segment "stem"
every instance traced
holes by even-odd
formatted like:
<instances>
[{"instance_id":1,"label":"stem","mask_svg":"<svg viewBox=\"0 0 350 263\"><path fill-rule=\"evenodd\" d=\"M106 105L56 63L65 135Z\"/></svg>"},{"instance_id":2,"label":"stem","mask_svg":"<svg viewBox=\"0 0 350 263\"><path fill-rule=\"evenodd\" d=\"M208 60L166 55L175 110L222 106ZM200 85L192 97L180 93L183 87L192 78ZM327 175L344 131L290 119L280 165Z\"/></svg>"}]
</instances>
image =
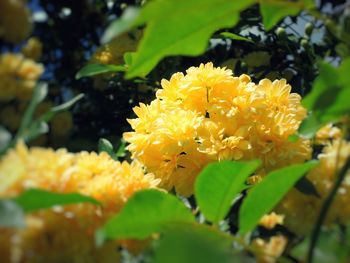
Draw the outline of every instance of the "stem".
<instances>
[{"instance_id":1,"label":"stem","mask_svg":"<svg viewBox=\"0 0 350 263\"><path fill-rule=\"evenodd\" d=\"M322 206L321 209L319 216L317 219L316 224L313 230L312 234L308 251L307 260L306 262L311 263L312 263L314 249L317 243L321 228L326 218L328 212L335 197L340 186L346 175L347 171L350 167L350 155L347 159L345 164L340 171L336 181L330 193L327 197Z\"/></svg>"}]
</instances>

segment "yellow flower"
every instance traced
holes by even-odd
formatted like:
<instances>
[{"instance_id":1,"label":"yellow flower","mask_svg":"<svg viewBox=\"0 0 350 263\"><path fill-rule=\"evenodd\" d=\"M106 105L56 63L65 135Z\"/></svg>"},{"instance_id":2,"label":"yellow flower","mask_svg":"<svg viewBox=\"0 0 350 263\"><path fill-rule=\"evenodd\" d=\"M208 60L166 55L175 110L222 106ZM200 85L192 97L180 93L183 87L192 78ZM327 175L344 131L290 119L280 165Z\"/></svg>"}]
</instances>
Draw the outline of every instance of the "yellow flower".
<instances>
[{"instance_id":1,"label":"yellow flower","mask_svg":"<svg viewBox=\"0 0 350 263\"><path fill-rule=\"evenodd\" d=\"M293 188L279 205L276 212L286 214L285 225L291 230L299 234L304 234L310 232L319 213L321 206L331 190L337 177L337 173L344 165L346 160L350 154L350 142L341 139L337 139L330 143L329 143L318 156L320 162L318 166L308 173L307 177L315 187L320 197L316 197L311 195L305 195ZM330 225L337 222L346 224L350 222L350 209L348 205L350 201L350 171L348 171L344 180L336 195L326 219L326 225Z\"/></svg>"},{"instance_id":2,"label":"yellow flower","mask_svg":"<svg viewBox=\"0 0 350 263\"><path fill-rule=\"evenodd\" d=\"M279 225L283 224L284 218L284 216L283 215L279 215L274 212L265 215L260 219L259 224L260 225L268 229L273 229L276 225L281 224Z\"/></svg>"},{"instance_id":3,"label":"yellow flower","mask_svg":"<svg viewBox=\"0 0 350 263\"><path fill-rule=\"evenodd\" d=\"M38 38L34 37L31 37L24 46L23 46L21 51L23 55L27 57L36 61L39 60L42 54L42 49L43 47L41 42Z\"/></svg>"},{"instance_id":4,"label":"yellow flower","mask_svg":"<svg viewBox=\"0 0 350 263\"><path fill-rule=\"evenodd\" d=\"M332 124L333 123L329 123L317 131L315 138L317 140L315 140L317 144L326 144L332 139L338 139L342 137L342 133L340 129Z\"/></svg>"},{"instance_id":5,"label":"yellow flower","mask_svg":"<svg viewBox=\"0 0 350 263\"><path fill-rule=\"evenodd\" d=\"M136 50L137 43L141 36L141 31L137 31L132 34L128 33L123 34L115 38L108 43L103 45L96 50L91 59L91 63L110 64L120 65L124 63L123 57L125 52L130 52Z\"/></svg>"},{"instance_id":6,"label":"yellow flower","mask_svg":"<svg viewBox=\"0 0 350 263\"><path fill-rule=\"evenodd\" d=\"M144 174L142 166L135 162L130 164L125 162L121 163L113 160L105 153L100 154L84 152L74 154L62 149L55 151L51 149L37 148L28 149L23 143L19 143L15 149L9 151L0 162L0 196L4 198L17 195L28 188L39 188L61 193L77 192L94 198L102 202L102 207L98 207L91 204L79 204L43 210L30 214L27 219L28 228L1 232L1 242L11 242L10 251L1 251L9 256L17 259L10 262L114 262L118 259L115 242L110 242L100 249L95 248L93 235L96 229L102 225L111 215L119 211L131 195L138 190L157 187L159 181L151 174Z\"/></svg>"},{"instance_id":7,"label":"yellow flower","mask_svg":"<svg viewBox=\"0 0 350 263\"><path fill-rule=\"evenodd\" d=\"M0 0L0 37L9 42L16 44L28 37L32 31L33 27L32 19L31 18L31 14L29 10L26 6L26 0Z\"/></svg>"},{"instance_id":8,"label":"yellow flower","mask_svg":"<svg viewBox=\"0 0 350 263\"><path fill-rule=\"evenodd\" d=\"M244 74L238 77L232 76L232 71L224 68L215 68L211 62L201 66L188 68L186 74L176 73L168 80L161 80L162 89L157 91L155 100L149 105L141 104L133 109L138 118L129 121L134 131L125 133L124 138L131 144L127 147L131 152L133 157L140 161L146 168L162 180L161 185L167 189L175 188L177 192L183 195L189 195L193 193L193 182L196 176L207 163L219 160L249 160L257 158L262 159L266 172L293 163L299 163L303 162L311 157L311 150L308 139L300 139L296 142L289 142L288 137L296 132L302 120L306 114L306 110L300 105L300 96L291 92L291 86L287 84L285 80L272 81L265 79L256 84L251 81L250 77Z\"/></svg>"},{"instance_id":9,"label":"yellow flower","mask_svg":"<svg viewBox=\"0 0 350 263\"><path fill-rule=\"evenodd\" d=\"M183 110L178 108L167 108L160 100L155 100L148 106L140 103L140 107L135 107L134 110L139 119L128 120L136 132L124 133L124 138L130 142L128 149L132 152L132 156L142 163L147 164L147 170L156 174L158 178L161 178L161 185L168 190L175 186L178 191L185 195L191 194L193 181L200 170L208 161L208 156L197 151L196 134L196 130L203 118L198 116L195 112Z\"/></svg>"},{"instance_id":10,"label":"yellow flower","mask_svg":"<svg viewBox=\"0 0 350 263\"><path fill-rule=\"evenodd\" d=\"M31 98L32 93L37 81L40 77L44 70L43 66L34 62L33 60L24 58L24 56L20 54L9 53L5 53L0 56L0 100L4 101L8 101L14 98L18 98L22 100L27 100Z\"/></svg>"},{"instance_id":11,"label":"yellow flower","mask_svg":"<svg viewBox=\"0 0 350 263\"><path fill-rule=\"evenodd\" d=\"M257 259L257 263L272 263L277 262L277 260L282 254L285 249L287 244L287 238L281 235L277 235L270 238L268 242L260 238L258 238L254 239L252 243L252 247L255 251L254 253Z\"/></svg>"}]
</instances>

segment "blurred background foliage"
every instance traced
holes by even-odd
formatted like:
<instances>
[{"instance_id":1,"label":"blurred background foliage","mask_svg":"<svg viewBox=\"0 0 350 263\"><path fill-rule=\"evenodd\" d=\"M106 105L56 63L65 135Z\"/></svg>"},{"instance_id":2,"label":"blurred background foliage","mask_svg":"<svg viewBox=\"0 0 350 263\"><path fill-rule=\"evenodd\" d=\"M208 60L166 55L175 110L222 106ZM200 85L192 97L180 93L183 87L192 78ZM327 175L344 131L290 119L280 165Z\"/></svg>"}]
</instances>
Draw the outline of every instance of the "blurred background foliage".
<instances>
[{"instance_id":1,"label":"blurred background foliage","mask_svg":"<svg viewBox=\"0 0 350 263\"><path fill-rule=\"evenodd\" d=\"M112 21L121 16L126 8L141 6L150 1L76 0L77 1L31 0L19 13L24 19L28 16L27 22L18 20L12 23L13 28L18 27L22 28L21 36L10 36L4 32L0 36L0 44L2 56L7 52L21 52L29 59L34 59L43 65L37 68L36 78L32 76L31 80L41 79L48 83L48 95L35 114L39 116L53 106L67 101L77 94L84 93L85 97L67 112L59 114L51 120L49 133L41 136L30 143L34 145L45 145L55 147L65 146L72 151L97 149L97 138L105 137L117 144L123 132L130 130L126 119L133 116L132 107L141 102L150 102L162 78L169 78L174 72L183 71L193 65L211 61L217 66L225 66L233 70L235 74L248 73L254 81L266 77L271 79L284 78L292 85L293 91L305 95L310 91L313 82L319 71L318 64L319 60L326 60L336 66L349 52L348 34L350 27L350 8L346 1L316 1L316 8L313 13L302 11L296 16L287 16L274 25L272 20L271 28L266 32L258 4L255 4L240 12L239 20L235 26L217 31L212 35L204 53L197 56L168 56L162 59L146 77L138 77L126 80L123 72L107 73L89 78L75 79L76 74L85 64L94 63L124 65L124 52L136 51L144 26L140 26L115 38L105 46L100 41L105 30ZM28 98L15 97L0 101L1 112L0 116L3 127L12 132L17 132ZM1 10L3 27L12 18L6 18L3 13L14 12L4 6ZM4 80L0 85L7 85ZM26 28L19 24L27 24ZM233 37L238 35L242 38Z\"/></svg>"},{"instance_id":2,"label":"blurred background foliage","mask_svg":"<svg viewBox=\"0 0 350 263\"><path fill-rule=\"evenodd\" d=\"M152 100L162 78L168 79L172 74L206 62L231 69L235 75L249 74L254 82L264 78L275 79L284 78L293 86L293 91L305 96L311 94L303 102L307 109L315 112L306 121L299 132L304 135L310 133L311 138L320 126L329 121L338 120L341 116L349 113L347 102L350 90L342 88L349 85L349 60L345 60L350 54L350 1L316 0L282 1L276 0L256 1L198 0L174 1L151 0L135 1L99 0L0 0L0 154L22 137L30 145L48 146L53 148L66 147L69 151L92 150L106 151L116 160L125 157L125 142L121 141L122 133L130 130L127 118L135 117L132 108L141 102L148 103ZM235 236L227 235L215 230L208 240L203 239L212 229L206 225L195 224L190 226L169 227L167 235L153 246L157 248L154 256L145 254L143 260L147 263L147 256L159 262L194 262L199 254L210 263L220 257L220 262L228 262L232 255L227 246L227 242L236 242ZM145 236L159 230L161 224L175 218L185 218L186 223L194 221L195 215L200 223L205 223L198 214L194 215L179 201L180 212L175 209L169 194L169 203L164 203L164 215L154 209L158 197L149 201L151 211L147 211L145 203L134 201L135 207L125 211L125 215L115 219L119 228L114 228L113 218L100 232L100 238L127 238L140 236L139 230ZM258 195L248 198L251 207L258 206L267 210L246 209L255 213L245 230L252 231L261 215L270 210L295 182L305 174L304 168L315 164L287 168L298 170L287 184L284 176L282 180L265 181L271 193L275 187L282 191L268 200ZM348 256L343 245L348 245L348 231L340 231L344 237L333 233L326 235L318 229L312 238L317 239L320 232L320 245L315 250L315 261L319 262L337 260L337 250L345 261ZM303 242L283 227L271 232L258 226L252 237L269 237L278 234L294 237L295 243L288 246L285 255L289 262L299 262L308 249L309 239ZM217 229L237 234L237 219L237 206L231 207L229 202L221 214L229 213L233 222L226 222ZM217 206L221 208L223 203L220 196L203 194L205 200L201 200L199 191L196 197L203 214L209 219L212 202L208 213L201 203L209 202L205 198L217 198ZM137 218L133 224L145 223L143 228L134 227L137 233L129 233L127 227L131 218ZM193 245L195 259L188 250L189 244L172 249L184 240ZM124 262L136 260L133 256L123 251ZM144 217L130 216L129 211L143 211ZM196 206L194 199L184 200L190 208ZM335 96L335 101L321 98L326 94ZM240 263L247 259L239 254L235 257ZM270 246L260 240L255 246ZM215 187L219 194L223 188L222 184ZM225 215L216 220L206 220L217 224ZM75 197L64 202L69 203L82 197ZM281 170L279 178L286 175L286 170ZM237 196L243 187L232 193ZM169 258L170 252L179 257ZM150 217L155 221L153 225L148 221ZM208 178L215 179L214 171ZM211 188L215 185L204 180ZM275 243L281 243L277 235ZM211 245L220 239L216 247ZM195 232L189 234L188 227ZM147 194L141 200L147 201ZM320 153L318 148L313 155Z\"/></svg>"}]
</instances>

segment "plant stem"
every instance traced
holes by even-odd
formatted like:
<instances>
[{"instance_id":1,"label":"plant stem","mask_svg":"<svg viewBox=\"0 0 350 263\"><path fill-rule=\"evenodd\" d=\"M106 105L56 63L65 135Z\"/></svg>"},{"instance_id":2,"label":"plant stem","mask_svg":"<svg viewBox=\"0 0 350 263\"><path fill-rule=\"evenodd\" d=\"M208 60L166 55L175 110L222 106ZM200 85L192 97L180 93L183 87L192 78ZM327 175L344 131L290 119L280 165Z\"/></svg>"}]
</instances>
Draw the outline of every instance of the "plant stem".
<instances>
[{"instance_id":1,"label":"plant stem","mask_svg":"<svg viewBox=\"0 0 350 263\"><path fill-rule=\"evenodd\" d=\"M347 171L350 167L350 155L347 159L345 164L340 171L336 181L330 193L327 197L322 206L321 209L319 216L317 219L316 224L313 230L312 234L308 251L307 260L306 262L311 263L312 263L313 257L314 249L317 243L321 228L326 218L327 214L336 195L339 188L347 173Z\"/></svg>"}]
</instances>

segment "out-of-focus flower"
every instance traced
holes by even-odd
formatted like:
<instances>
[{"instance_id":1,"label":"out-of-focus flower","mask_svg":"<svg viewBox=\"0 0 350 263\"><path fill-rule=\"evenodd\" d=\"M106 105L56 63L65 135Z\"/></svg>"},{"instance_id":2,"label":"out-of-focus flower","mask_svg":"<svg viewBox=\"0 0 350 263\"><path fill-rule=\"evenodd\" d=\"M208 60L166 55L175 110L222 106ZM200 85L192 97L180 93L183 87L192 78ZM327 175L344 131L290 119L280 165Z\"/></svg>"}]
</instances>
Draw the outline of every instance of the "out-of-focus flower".
<instances>
[{"instance_id":1,"label":"out-of-focus flower","mask_svg":"<svg viewBox=\"0 0 350 263\"><path fill-rule=\"evenodd\" d=\"M124 54L127 52L131 52L135 51L139 40L141 37L142 31L137 30L137 31L126 33L119 36L115 38L108 43L103 45L97 49L90 59L90 63L105 64L124 65ZM106 73L98 76L94 76L94 88L101 90L105 89L108 85L108 81L116 74Z\"/></svg>"},{"instance_id":2,"label":"out-of-focus flower","mask_svg":"<svg viewBox=\"0 0 350 263\"><path fill-rule=\"evenodd\" d=\"M51 122L51 132L54 138L55 137L60 137L68 135L71 131L73 127L73 118L71 113L67 111L63 112L58 113L56 116L55 115Z\"/></svg>"},{"instance_id":3,"label":"out-of-focus flower","mask_svg":"<svg viewBox=\"0 0 350 263\"><path fill-rule=\"evenodd\" d=\"M31 37L24 46L23 46L21 51L24 56L26 57L34 60L37 61L39 60L42 54L42 49L43 47L41 42L38 38L34 37Z\"/></svg>"},{"instance_id":4,"label":"out-of-focus flower","mask_svg":"<svg viewBox=\"0 0 350 263\"><path fill-rule=\"evenodd\" d=\"M119 36L115 38L108 43L103 45L96 50L92 57L90 61L92 63L108 64L112 64L119 65L124 63L123 57L125 52L135 51L137 46L138 41L141 36L141 31L136 31L133 33L126 33Z\"/></svg>"},{"instance_id":5,"label":"out-of-focus flower","mask_svg":"<svg viewBox=\"0 0 350 263\"><path fill-rule=\"evenodd\" d=\"M0 37L9 42L16 44L28 37L32 31L33 25L30 12L26 5L27 4L25 0L0 0Z\"/></svg>"},{"instance_id":6,"label":"out-of-focus flower","mask_svg":"<svg viewBox=\"0 0 350 263\"><path fill-rule=\"evenodd\" d=\"M14 105L8 105L1 109L0 118L2 124L6 126L9 130L14 131L16 131L19 127L21 120L22 115L21 114L16 108Z\"/></svg>"},{"instance_id":7,"label":"out-of-focus flower","mask_svg":"<svg viewBox=\"0 0 350 263\"><path fill-rule=\"evenodd\" d=\"M259 224L260 225L268 229L273 229L276 225L281 224L279 225L283 224L284 219L284 215L279 215L274 212L271 213L266 215L265 215L260 219Z\"/></svg>"},{"instance_id":8,"label":"out-of-focus flower","mask_svg":"<svg viewBox=\"0 0 350 263\"><path fill-rule=\"evenodd\" d=\"M332 124L333 123L329 123L317 131L315 138L317 140L315 140L317 144L326 144L332 139L338 139L342 137L342 133L340 129Z\"/></svg>"},{"instance_id":9,"label":"out-of-focus flower","mask_svg":"<svg viewBox=\"0 0 350 263\"><path fill-rule=\"evenodd\" d=\"M272 81L265 79L256 84L250 81L250 77L244 74L238 77L232 77L232 71L224 68L215 68L212 63L189 68L185 75L181 73L175 73L170 80L162 80L162 89L157 91L155 100L149 105L141 104L133 109L138 118L129 121L134 131L125 133L124 138L131 144L127 147L131 152L133 157L140 161L146 168L162 180L161 185L167 189L175 187L178 193L189 196L193 191L193 183L198 173L207 163L218 160L250 160L256 158L262 159L264 172L293 163L300 163L310 158L311 150L309 141L301 138L296 142L289 142L288 137L296 132L302 119L306 116L306 110L300 105L300 95L291 92L291 86L287 84L285 80L278 80Z\"/></svg>"},{"instance_id":10,"label":"out-of-focus flower","mask_svg":"<svg viewBox=\"0 0 350 263\"><path fill-rule=\"evenodd\" d=\"M329 143L318 156L320 162L318 166L308 173L307 177L314 186L320 196L306 195L294 189L291 190L277 208L277 212L281 213L285 215L285 225L294 232L300 234L307 234L312 228L320 211L320 209L324 201L329 194L337 177L337 173L344 165L347 159L350 155L350 143L344 140L336 139ZM326 225L330 225L334 223L343 223L345 224L350 222L350 209L349 205L350 199L350 171L348 171L344 180L335 197L326 219Z\"/></svg>"},{"instance_id":11,"label":"out-of-focus flower","mask_svg":"<svg viewBox=\"0 0 350 263\"><path fill-rule=\"evenodd\" d=\"M31 98L32 93L37 81L40 77L44 70L42 65L34 62L33 60L24 58L24 56L20 54L9 53L5 53L0 56L0 100L5 101L10 100L14 98L18 98L22 100L27 100Z\"/></svg>"},{"instance_id":12,"label":"out-of-focus flower","mask_svg":"<svg viewBox=\"0 0 350 263\"><path fill-rule=\"evenodd\" d=\"M243 59L247 65L249 67L253 67L266 66L270 64L271 55L267 52L263 51L260 51L256 52L252 52L246 55Z\"/></svg>"},{"instance_id":13,"label":"out-of-focus flower","mask_svg":"<svg viewBox=\"0 0 350 263\"><path fill-rule=\"evenodd\" d=\"M277 235L270 238L268 242L263 239L259 238L253 240L252 244L252 248L256 251L254 253L257 259L257 262L262 263L273 263L277 261L278 257L280 257L285 249L288 241L285 237L281 235Z\"/></svg>"},{"instance_id":14,"label":"out-of-focus flower","mask_svg":"<svg viewBox=\"0 0 350 263\"><path fill-rule=\"evenodd\" d=\"M119 211L130 196L138 190L157 187L159 181L151 174L144 174L142 167L137 163L116 162L106 153L99 154L84 152L74 154L62 149L55 151L51 149L39 148L28 149L23 143L19 143L14 150L10 150L3 158L0 163L0 197L7 197L16 196L26 189L31 188L38 188L61 193L77 192L95 198L102 203L101 208L87 203L52 208L33 213L27 217L27 229L1 232L1 242L7 242L11 244L10 251L2 251L15 262L115 262L119 259L115 242L110 242L100 249L95 248L94 241L94 232L100 226L113 214Z\"/></svg>"}]
</instances>

